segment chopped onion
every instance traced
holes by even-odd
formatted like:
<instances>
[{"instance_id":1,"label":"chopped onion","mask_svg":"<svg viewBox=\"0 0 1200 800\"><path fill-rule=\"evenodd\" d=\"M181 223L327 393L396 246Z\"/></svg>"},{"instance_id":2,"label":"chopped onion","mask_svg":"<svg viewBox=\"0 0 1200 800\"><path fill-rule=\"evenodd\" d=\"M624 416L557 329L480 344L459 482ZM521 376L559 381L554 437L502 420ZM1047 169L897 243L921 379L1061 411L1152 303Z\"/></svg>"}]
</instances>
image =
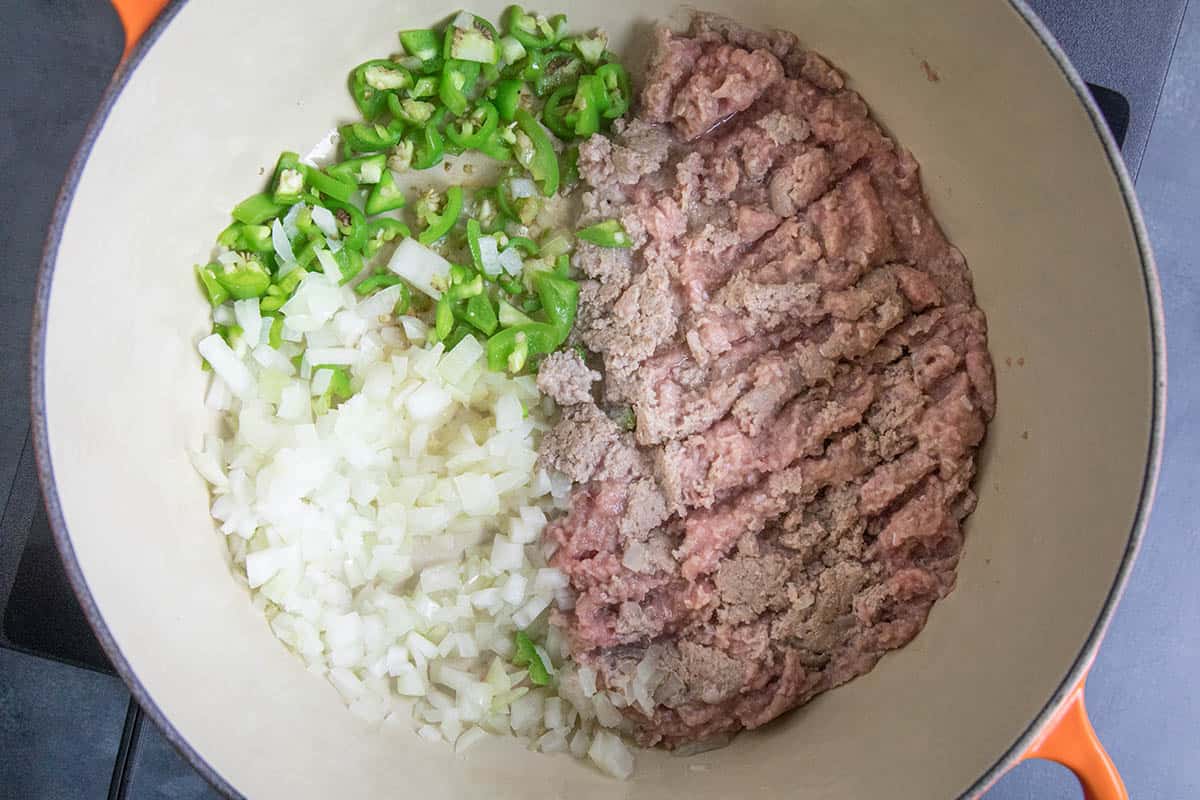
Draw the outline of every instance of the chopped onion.
<instances>
[{"instance_id":1,"label":"chopped onion","mask_svg":"<svg viewBox=\"0 0 1200 800\"><path fill-rule=\"evenodd\" d=\"M290 241L281 221L277 217L272 224L272 242L274 250L281 264L284 265L294 264L296 260Z\"/></svg>"},{"instance_id":2,"label":"chopped onion","mask_svg":"<svg viewBox=\"0 0 1200 800\"><path fill-rule=\"evenodd\" d=\"M600 729L595 734L588 751L589 758L604 772L614 777L624 780L632 774L634 764L632 753L619 737Z\"/></svg>"},{"instance_id":3,"label":"chopped onion","mask_svg":"<svg viewBox=\"0 0 1200 800\"><path fill-rule=\"evenodd\" d=\"M522 177L516 177L509 180L509 189L512 197L517 199L537 196L538 191L535 184L531 179Z\"/></svg>"},{"instance_id":4,"label":"chopped onion","mask_svg":"<svg viewBox=\"0 0 1200 800\"><path fill-rule=\"evenodd\" d=\"M321 231L326 237L333 239L339 238L339 233L336 219L332 212L325 208L320 206L314 206L312 210L312 216L313 222Z\"/></svg>"},{"instance_id":5,"label":"chopped onion","mask_svg":"<svg viewBox=\"0 0 1200 800\"><path fill-rule=\"evenodd\" d=\"M593 737L599 719L610 725L626 725L617 705L643 705L654 681L596 692L596 673L575 670L557 630L546 631L545 618L552 603L569 610L575 599L561 571L547 567L541 535L550 510L564 507L571 482L537 467L537 441L553 420L532 376L513 377L487 371L481 341L468 335L448 351L441 342L425 347L429 322L417 316L392 317L398 286L361 298L342 279L331 251L341 243L333 235L318 255L323 270L305 275L282 309L282 342L269 346L272 323L255 299L229 302L213 310L214 319L246 329L235 349L214 334L197 346L214 369L205 404L225 414L224 437L211 437L189 458L215 493L210 509L258 607L268 611L271 631L314 672L328 677L356 717L389 727L406 724L409 697L420 736L466 748L490 733L519 736L537 750L587 756L620 773L622 751ZM412 242L390 267L433 298L448 278L449 265L439 254ZM557 674L549 687L533 687L528 670L513 665L515 632L526 630L544 667ZM338 366L350 380L351 397L327 397L336 370L320 365ZM494 238L485 237L489 270L519 256L513 248L496 254ZM297 203L271 232L286 237L303 207Z\"/></svg>"},{"instance_id":6,"label":"chopped onion","mask_svg":"<svg viewBox=\"0 0 1200 800\"><path fill-rule=\"evenodd\" d=\"M324 274L328 279L336 284L340 282L342 277L340 267L329 250L323 248L316 250L316 256L322 268Z\"/></svg>"},{"instance_id":7,"label":"chopped onion","mask_svg":"<svg viewBox=\"0 0 1200 800\"><path fill-rule=\"evenodd\" d=\"M300 233L296 221L301 212L307 207L303 202L299 202L292 205L282 220L282 227L289 240L298 237Z\"/></svg>"},{"instance_id":8,"label":"chopped onion","mask_svg":"<svg viewBox=\"0 0 1200 800\"><path fill-rule=\"evenodd\" d=\"M208 362L215 372L223 381L236 398L245 399L255 396L255 384L253 376L224 340L218 334L212 334L201 341L198 346L199 352Z\"/></svg>"},{"instance_id":9,"label":"chopped onion","mask_svg":"<svg viewBox=\"0 0 1200 800\"><path fill-rule=\"evenodd\" d=\"M520 275L524 268L524 262L518 249L514 246L509 246L499 255L499 263L502 270L510 275L515 276Z\"/></svg>"},{"instance_id":10,"label":"chopped onion","mask_svg":"<svg viewBox=\"0 0 1200 800\"><path fill-rule=\"evenodd\" d=\"M481 264L484 273L490 276L495 276L500 274L502 270L499 248L496 239L491 236L481 236L478 240Z\"/></svg>"},{"instance_id":11,"label":"chopped onion","mask_svg":"<svg viewBox=\"0 0 1200 800\"><path fill-rule=\"evenodd\" d=\"M445 285L450 271L450 263L440 255L411 238L404 238L396 248L388 264L388 269L404 278L414 287L436 300L440 298L442 292L435 284Z\"/></svg>"}]
</instances>

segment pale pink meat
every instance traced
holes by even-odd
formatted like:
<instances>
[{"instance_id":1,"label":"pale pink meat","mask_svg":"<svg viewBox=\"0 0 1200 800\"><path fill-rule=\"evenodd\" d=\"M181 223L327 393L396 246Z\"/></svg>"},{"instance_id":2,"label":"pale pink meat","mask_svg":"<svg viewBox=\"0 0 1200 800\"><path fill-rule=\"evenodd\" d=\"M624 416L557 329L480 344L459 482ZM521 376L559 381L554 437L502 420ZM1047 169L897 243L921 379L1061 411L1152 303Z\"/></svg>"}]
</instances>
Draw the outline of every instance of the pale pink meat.
<instances>
[{"instance_id":1,"label":"pale pink meat","mask_svg":"<svg viewBox=\"0 0 1200 800\"><path fill-rule=\"evenodd\" d=\"M634 117L581 144L582 223L620 219L635 246L626 250L579 244L572 261L583 276L580 311L570 342L591 352L564 351L543 361L538 386L562 406L561 420L541 441L540 463L575 480L568 512L546 526L551 562L567 576L576 603L554 613L577 662L596 668L599 688L615 694L640 743L672 747L756 727L872 668L884 653L916 637L935 602L954 588L965 518L974 507L975 457L997 403L984 314L976 307L965 259L946 239L924 200L916 160L888 138L836 68L787 33L751 31L714 16L696 14L689 34L658 30ZM637 683L650 666L651 686Z\"/></svg>"}]
</instances>

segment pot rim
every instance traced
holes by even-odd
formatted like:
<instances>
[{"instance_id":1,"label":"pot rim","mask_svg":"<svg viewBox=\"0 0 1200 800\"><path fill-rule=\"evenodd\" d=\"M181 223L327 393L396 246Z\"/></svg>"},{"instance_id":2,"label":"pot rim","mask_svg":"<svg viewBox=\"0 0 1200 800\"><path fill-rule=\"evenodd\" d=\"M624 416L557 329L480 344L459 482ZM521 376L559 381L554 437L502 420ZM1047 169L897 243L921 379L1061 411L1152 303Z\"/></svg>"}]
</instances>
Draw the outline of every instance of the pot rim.
<instances>
[{"instance_id":1,"label":"pot rim","mask_svg":"<svg viewBox=\"0 0 1200 800\"><path fill-rule=\"evenodd\" d=\"M172 745L218 791L229 799L243 797L187 740L154 701L116 643L92 595L73 548L57 492L50 455L45 400L45 351L48 307L57 254L78 181L108 117L129 80L187 0L171 0L116 71L86 129L83 139L70 164L56 199L39 266L31 336L31 413L36 466L50 525L69 580L95 635L134 699ZM1086 676L1126 586L1147 527L1161 465L1166 413L1167 375L1165 330L1159 278L1146 228L1127 167L1101 113L1084 82L1053 35L1024 0L1006 0L1038 38L1087 111L1117 181L1138 248L1150 316L1152 360L1151 430L1137 510L1120 564L1101 611L1072 664L1042 708L1001 756L960 796L960 800L978 798L1020 760L1063 701Z\"/></svg>"}]
</instances>

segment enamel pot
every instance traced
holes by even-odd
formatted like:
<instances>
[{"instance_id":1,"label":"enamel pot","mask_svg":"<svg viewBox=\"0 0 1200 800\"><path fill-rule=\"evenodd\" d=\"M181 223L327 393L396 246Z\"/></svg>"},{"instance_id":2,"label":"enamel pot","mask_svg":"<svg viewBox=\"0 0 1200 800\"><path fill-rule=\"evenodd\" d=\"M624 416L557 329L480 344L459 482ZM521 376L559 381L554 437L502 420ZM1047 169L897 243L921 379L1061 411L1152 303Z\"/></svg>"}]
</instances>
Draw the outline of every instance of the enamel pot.
<instances>
[{"instance_id":1,"label":"enamel pot","mask_svg":"<svg viewBox=\"0 0 1200 800\"><path fill-rule=\"evenodd\" d=\"M980 458L978 510L970 517L956 591L936 606L917 640L884 658L875 670L719 750L688 758L642 751L634 778L621 784L572 759L528 752L512 740L492 738L461 756L406 732L374 732L347 711L335 690L282 647L230 573L224 546L209 517L207 487L191 468L186 448L210 422L194 343L207 331L208 310L191 275L237 201L257 190L282 149L306 149L355 113L344 78L356 63L396 49L396 30L425 25L456 10L404 0L256 2L116 0L131 45L69 172L48 238L37 298L32 371L36 450L51 523L74 587L109 656L141 705L191 763L225 794L255 798L690 798L975 798L1022 757L1054 758L1075 770L1092 800L1127 796L1086 721L1081 686L1131 567L1147 518L1159 460L1165 405L1165 353L1157 278L1133 189L1116 147L1080 78L1032 11L1016 0L712 0L703 6L752 26L790 29L845 71L885 127L918 156L933 211L971 266L996 365L999 405ZM576 29L604 26L632 66L643 61L652 22L681 18L674 0L560 1ZM480 0L470 10L495 18L504 4Z\"/></svg>"}]
</instances>

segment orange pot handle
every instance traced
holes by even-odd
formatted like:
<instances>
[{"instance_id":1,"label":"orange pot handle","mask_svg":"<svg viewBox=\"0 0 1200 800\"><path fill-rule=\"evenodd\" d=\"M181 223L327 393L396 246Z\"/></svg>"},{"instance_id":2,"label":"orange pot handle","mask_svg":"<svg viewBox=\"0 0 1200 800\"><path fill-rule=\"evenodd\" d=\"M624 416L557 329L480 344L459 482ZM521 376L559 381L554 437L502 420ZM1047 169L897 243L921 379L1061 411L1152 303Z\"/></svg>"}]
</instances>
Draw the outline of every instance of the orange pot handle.
<instances>
[{"instance_id":1,"label":"orange pot handle","mask_svg":"<svg viewBox=\"0 0 1200 800\"><path fill-rule=\"evenodd\" d=\"M111 0L125 30L126 42L124 53L122 59L128 56L142 36L166 5L168 0Z\"/></svg>"},{"instance_id":2,"label":"orange pot handle","mask_svg":"<svg viewBox=\"0 0 1200 800\"><path fill-rule=\"evenodd\" d=\"M1073 690L1048 724L1024 755L1022 759L1039 758L1054 761L1070 769L1076 776L1082 787L1086 800L1128 800L1129 795L1117 770L1091 726L1084 703L1085 677Z\"/></svg>"}]
</instances>

